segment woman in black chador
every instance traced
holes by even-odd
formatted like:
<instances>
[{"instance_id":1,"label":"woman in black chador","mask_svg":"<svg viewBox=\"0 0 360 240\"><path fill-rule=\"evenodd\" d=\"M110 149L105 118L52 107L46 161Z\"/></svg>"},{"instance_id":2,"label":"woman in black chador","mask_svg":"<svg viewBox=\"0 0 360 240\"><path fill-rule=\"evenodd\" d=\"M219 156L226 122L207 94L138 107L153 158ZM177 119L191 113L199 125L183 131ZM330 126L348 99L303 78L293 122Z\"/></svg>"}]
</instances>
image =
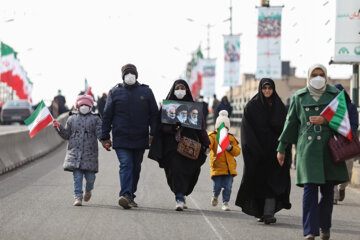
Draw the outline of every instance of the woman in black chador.
<instances>
[{"instance_id":1,"label":"woman in black chador","mask_svg":"<svg viewBox=\"0 0 360 240\"><path fill-rule=\"evenodd\" d=\"M181 126L181 125L178 121L177 124L169 124L161 123L155 135L150 148L149 154L149 158L156 160L159 164L160 168L164 168L168 184L171 190L175 195L176 205L175 210L180 211L187 208L185 200L185 196L188 196L193 190L197 182L201 167L206 159L206 151L210 143L205 127L204 119L202 121L202 129L198 130ZM201 143L201 150L198 159L194 160L183 156L178 153L177 150L178 143L176 139L176 134L181 132L181 135L197 141ZM194 102L188 85L185 81L180 79L175 81L166 99L167 100Z\"/></svg>"},{"instance_id":2,"label":"woman in black chador","mask_svg":"<svg viewBox=\"0 0 360 240\"><path fill-rule=\"evenodd\" d=\"M278 139L282 131L285 122L286 114L286 110L284 105L275 90L275 84L273 80L264 77L259 84L258 92L246 105L244 111L241 128L241 146L243 151L244 167L242 180L236 201L236 205L242 208L243 212L257 218L259 222L264 222L267 224L276 222L275 213L283 208L290 209L291 205L289 201L290 187L290 154L288 154L284 165L281 167L277 160L277 153ZM286 153L289 153L290 147Z\"/></svg>"}]
</instances>

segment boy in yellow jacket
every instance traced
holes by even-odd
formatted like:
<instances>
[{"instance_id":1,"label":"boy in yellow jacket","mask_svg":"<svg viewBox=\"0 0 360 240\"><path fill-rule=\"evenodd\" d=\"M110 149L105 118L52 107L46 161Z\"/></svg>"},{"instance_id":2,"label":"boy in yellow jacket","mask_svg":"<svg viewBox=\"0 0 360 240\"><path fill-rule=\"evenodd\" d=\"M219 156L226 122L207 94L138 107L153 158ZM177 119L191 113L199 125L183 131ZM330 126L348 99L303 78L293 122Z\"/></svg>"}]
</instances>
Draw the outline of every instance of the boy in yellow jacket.
<instances>
[{"instance_id":1,"label":"boy in yellow jacket","mask_svg":"<svg viewBox=\"0 0 360 240\"><path fill-rule=\"evenodd\" d=\"M215 127L216 131L208 133L210 141L211 142L209 146L210 152L210 166L211 176L213 183L213 195L211 201L212 206L217 206L218 202L218 197L223 187L222 196L223 203L222 210L226 211L230 210L228 203L230 199L232 189L233 177L237 176L236 168L237 164L234 157L240 155L241 149L238 144L238 140L230 133L228 135L230 142L225 151L220 154L217 159L217 148L219 147L219 143L217 141L217 133L221 124L223 122L228 132L230 128L230 121L228 117L228 113L225 109L219 112L219 116L216 120Z\"/></svg>"}]
</instances>

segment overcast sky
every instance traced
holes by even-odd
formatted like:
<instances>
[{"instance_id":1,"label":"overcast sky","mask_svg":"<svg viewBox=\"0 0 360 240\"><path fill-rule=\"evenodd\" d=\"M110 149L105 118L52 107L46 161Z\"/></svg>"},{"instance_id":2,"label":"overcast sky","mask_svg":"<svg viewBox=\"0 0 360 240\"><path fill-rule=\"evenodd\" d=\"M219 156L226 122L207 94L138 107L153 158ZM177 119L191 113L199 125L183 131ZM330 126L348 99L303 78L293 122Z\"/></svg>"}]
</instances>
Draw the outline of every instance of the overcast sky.
<instances>
[{"instance_id":1,"label":"overcast sky","mask_svg":"<svg viewBox=\"0 0 360 240\"><path fill-rule=\"evenodd\" d=\"M192 52L201 44L202 48L206 48L206 24L216 25L210 30L210 57L217 58L217 94L220 98L228 88L222 87L223 67L223 34L229 34L229 22L224 22L229 16L230 0L103 0L99 1L67 0L56 1L48 0L0 0L0 40L11 46L18 52L20 61L34 85L33 92L33 99L35 103L42 99L51 100L60 88L67 99L69 107L73 104L78 93L84 89L84 81L86 77L96 97L110 90L116 83L121 82L121 66L130 62L137 66L139 74L139 82L150 85L158 102L165 98L172 84L183 72ZM291 61L291 66L297 67L296 76L305 77L308 67L313 63L321 63L326 66L333 55L335 26L335 0L272 0L270 5L283 5L281 52L282 60ZM254 73L256 69L257 27L257 10L255 6L260 4L260 0L232 0L233 8L233 34L241 33L241 54L240 73ZM331 65L328 73L332 77L350 77L352 73L352 66L340 65ZM190 23L187 18L195 20Z\"/></svg>"}]
</instances>

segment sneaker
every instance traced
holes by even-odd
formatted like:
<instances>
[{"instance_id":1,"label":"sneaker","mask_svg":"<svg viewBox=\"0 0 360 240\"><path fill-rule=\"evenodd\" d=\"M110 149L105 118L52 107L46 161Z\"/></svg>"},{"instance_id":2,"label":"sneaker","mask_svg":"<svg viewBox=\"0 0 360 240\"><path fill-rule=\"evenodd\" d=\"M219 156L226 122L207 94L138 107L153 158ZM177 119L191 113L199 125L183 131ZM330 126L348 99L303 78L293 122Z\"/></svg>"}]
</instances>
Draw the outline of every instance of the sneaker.
<instances>
[{"instance_id":1,"label":"sneaker","mask_svg":"<svg viewBox=\"0 0 360 240\"><path fill-rule=\"evenodd\" d=\"M264 215L264 223L267 224L276 223L277 219L273 216L268 216Z\"/></svg>"},{"instance_id":2,"label":"sneaker","mask_svg":"<svg viewBox=\"0 0 360 240\"><path fill-rule=\"evenodd\" d=\"M73 206L82 206L82 199L80 197L76 197L78 198L75 198L75 200L73 204Z\"/></svg>"},{"instance_id":3,"label":"sneaker","mask_svg":"<svg viewBox=\"0 0 360 240\"><path fill-rule=\"evenodd\" d=\"M230 211L230 209L228 203L229 202L223 202L222 206L222 210L225 211Z\"/></svg>"},{"instance_id":4,"label":"sneaker","mask_svg":"<svg viewBox=\"0 0 360 240\"><path fill-rule=\"evenodd\" d=\"M183 209L188 209L188 208L186 204L186 197L184 195L184 200Z\"/></svg>"},{"instance_id":5,"label":"sneaker","mask_svg":"<svg viewBox=\"0 0 360 240\"><path fill-rule=\"evenodd\" d=\"M212 206L215 206L213 207L217 206L218 202L218 196L212 196L211 201Z\"/></svg>"},{"instance_id":6,"label":"sneaker","mask_svg":"<svg viewBox=\"0 0 360 240\"><path fill-rule=\"evenodd\" d=\"M120 196L118 203L121 206L125 209L130 209L131 207L130 202L131 200L126 196Z\"/></svg>"},{"instance_id":7,"label":"sneaker","mask_svg":"<svg viewBox=\"0 0 360 240\"><path fill-rule=\"evenodd\" d=\"M88 202L90 200L91 196L91 191L87 192L86 190L84 194L83 193L83 198L85 202Z\"/></svg>"},{"instance_id":8,"label":"sneaker","mask_svg":"<svg viewBox=\"0 0 360 240\"><path fill-rule=\"evenodd\" d=\"M345 197L345 189L340 189L339 192L339 201L343 201Z\"/></svg>"},{"instance_id":9,"label":"sneaker","mask_svg":"<svg viewBox=\"0 0 360 240\"><path fill-rule=\"evenodd\" d=\"M325 240L329 240L330 238L330 229L324 229L320 228L320 239Z\"/></svg>"},{"instance_id":10,"label":"sneaker","mask_svg":"<svg viewBox=\"0 0 360 240\"><path fill-rule=\"evenodd\" d=\"M175 210L178 211L183 211L184 207L184 202L178 200L177 199L176 204Z\"/></svg>"},{"instance_id":11,"label":"sneaker","mask_svg":"<svg viewBox=\"0 0 360 240\"><path fill-rule=\"evenodd\" d=\"M307 235L303 238L306 240L315 240L315 239L314 235L310 234Z\"/></svg>"},{"instance_id":12,"label":"sneaker","mask_svg":"<svg viewBox=\"0 0 360 240\"><path fill-rule=\"evenodd\" d=\"M138 205L133 199L131 200L130 201L129 206L134 207L138 207Z\"/></svg>"}]
</instances>

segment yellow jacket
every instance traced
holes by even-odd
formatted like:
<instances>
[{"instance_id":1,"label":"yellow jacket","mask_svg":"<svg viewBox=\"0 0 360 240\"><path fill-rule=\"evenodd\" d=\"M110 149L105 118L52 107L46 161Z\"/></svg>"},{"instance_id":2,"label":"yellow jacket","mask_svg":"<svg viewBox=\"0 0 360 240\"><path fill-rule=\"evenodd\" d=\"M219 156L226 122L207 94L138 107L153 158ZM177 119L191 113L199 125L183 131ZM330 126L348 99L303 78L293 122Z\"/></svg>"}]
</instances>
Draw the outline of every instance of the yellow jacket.
<instances>
[{"instance_id":1,"label":"yellow jacket","mask_svg":"<svg viewBox=\"0 0 360 240\"><path fill-rule=\"evenodd\" d=\"M211 142L209 147L210 151L210 162L209 160L211 175L211 179L215 176L222 175L231 175L235 176L237 175L236 168L237 164L235 158L233 158L239 155L240 155L241 149L238 144L237 140L234 136L230 134L228 135L229 137L230 143L233 147L231 151L226 151L226 150L222 153L220 155L218 159L216 159L216 155L217 151L218 143L216 139L217 135L217 131L214 132L212 132L208 133L210 141Z\"/></svg>"}]
</instances>

